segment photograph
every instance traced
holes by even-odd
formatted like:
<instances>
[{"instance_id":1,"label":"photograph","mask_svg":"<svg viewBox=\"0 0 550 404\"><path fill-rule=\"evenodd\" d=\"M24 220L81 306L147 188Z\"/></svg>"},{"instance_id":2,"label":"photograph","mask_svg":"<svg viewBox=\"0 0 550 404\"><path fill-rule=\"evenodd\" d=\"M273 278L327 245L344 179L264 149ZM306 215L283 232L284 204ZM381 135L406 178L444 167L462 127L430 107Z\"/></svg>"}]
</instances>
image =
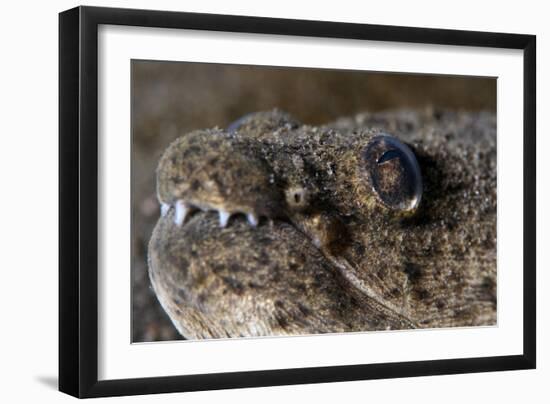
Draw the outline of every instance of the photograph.
<instances>
[{"instance_id":1,"label":"photograph","mask_svg":"<svg viewBox=\"0 0 550 404\"><path fill-rule=\"evenodd\" d=\"M411 332L415 330L497 326L497 78L278 66L246 65L131 59L131 326L133 343L161 341L294 336L356 332Z\"/></svg>"},{"instance_id":2,"label":"photograph","mask_svg":"<svg viewBox=\"0 0 550 404\"><path fill-rule=\"evenodd\" d=\"M537 34L523 18L485 18L476 25L467 7L450 14L473 24L460 25L441 13L430 21L398 19L396 13L352 19L343 14L316 14L318 8L302 7L303 13L260 15L249 9L182 10L75 6L58 13L58 248L50 251L59 258L57 292L58 390L76 398L131 396L208 390L225 396L231 389L262 390L261 387L305 388L305 397L325 389L320 384L347 385L329 401L353 394L348 387L367 380L370 397L387 398L388 390L409 401L410 397L439 397L453 390L457 377L467 377L473 384L453 395L457 403L469 399L461 391L480 391L488 397L508 383L502 377L540 382L543 375L537 370ZM35 175L36 164L13 165ZM33 191L36 180L19 184ZM420 14L431 17L433 6Z\"/></svg>"}]
</instances>

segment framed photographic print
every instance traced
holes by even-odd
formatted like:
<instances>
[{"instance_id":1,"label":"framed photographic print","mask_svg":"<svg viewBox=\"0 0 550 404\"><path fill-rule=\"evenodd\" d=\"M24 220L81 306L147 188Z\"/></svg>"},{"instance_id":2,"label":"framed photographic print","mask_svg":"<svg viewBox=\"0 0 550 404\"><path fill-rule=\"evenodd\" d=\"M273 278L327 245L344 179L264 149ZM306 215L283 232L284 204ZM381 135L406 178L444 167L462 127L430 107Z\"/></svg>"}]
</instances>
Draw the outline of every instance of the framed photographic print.
<instances>
[{"instance_id":1,"label":"framed photographic print","mask_svg":"<svg viewBox=\"0 0 550 404\"><path fill-rule=\"evenodd\" d=\"M535 368L535 319L535 36L527 35L156 11L80 7L60 13L60 332L59 390L78 397L93 397Z\"/></svg>"}]
</instances>

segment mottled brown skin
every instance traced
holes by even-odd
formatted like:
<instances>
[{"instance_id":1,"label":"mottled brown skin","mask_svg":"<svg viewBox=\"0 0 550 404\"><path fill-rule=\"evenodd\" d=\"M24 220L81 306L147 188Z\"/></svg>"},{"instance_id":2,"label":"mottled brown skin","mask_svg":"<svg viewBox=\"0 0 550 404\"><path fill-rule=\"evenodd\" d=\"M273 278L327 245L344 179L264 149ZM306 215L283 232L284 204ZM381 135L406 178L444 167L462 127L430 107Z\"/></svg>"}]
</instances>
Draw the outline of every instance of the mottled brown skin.
<instances>
[{"instance_id":1,"label":"mottled brown skin","mask_svg":"<svg viewBox=\"0 0 550 404\"><path fill-rule=\"evenodd\" d=\"M303 126L279 110L247 116L233 132L216 129L191 132L170 145L158 165L157 180L159 202L170 207L157 224L149 245L150 278L157 297L181 334L188 339L248 336L309 334L332 332L489 325L496 324L496 124L495 115L428 111L397 111L380 114L363 114L322 127ZM420 204L412 210L394 209L383 203L367 177L362 153L371 139L382 132L391 134L410 146L419 162L424 190ZM201 209L187 215L184 222L176 225L176 201L184 201L191 208ZM233 214L226 226L221 228L216 210ZM248 222L245 214L261 220Z\"/></svg>"}]
</instances>

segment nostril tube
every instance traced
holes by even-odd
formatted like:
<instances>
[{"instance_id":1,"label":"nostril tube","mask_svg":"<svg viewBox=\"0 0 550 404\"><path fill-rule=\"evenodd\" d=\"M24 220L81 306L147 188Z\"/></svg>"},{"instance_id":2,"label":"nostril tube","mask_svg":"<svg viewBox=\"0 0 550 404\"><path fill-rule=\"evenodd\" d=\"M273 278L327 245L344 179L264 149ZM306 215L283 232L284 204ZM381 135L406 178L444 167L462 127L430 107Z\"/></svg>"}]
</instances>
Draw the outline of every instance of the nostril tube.
<instances>
[{"instance_id":1,"label":"nostril tube","mask_svg":"<svg viewBox=\"0 0 550 404\"><path fill-rule=\"evenodd\" d=\"M310 202L310 192L305 187L299 186L293 186L285 190L285 197L287 205L291 209L299 211L307 208Z\"/></svg>"}]
</instances>

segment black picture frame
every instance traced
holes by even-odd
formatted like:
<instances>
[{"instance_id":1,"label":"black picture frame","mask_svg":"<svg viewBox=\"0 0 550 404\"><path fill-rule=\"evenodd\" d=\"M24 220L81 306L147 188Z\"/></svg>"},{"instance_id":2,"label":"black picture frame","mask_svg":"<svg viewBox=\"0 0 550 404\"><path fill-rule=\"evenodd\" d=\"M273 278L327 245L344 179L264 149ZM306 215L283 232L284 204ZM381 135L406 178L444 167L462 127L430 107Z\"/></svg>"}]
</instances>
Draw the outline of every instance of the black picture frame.
<instances>
[{"instance_id":1,"label":"black picture frame","mask_svg":"<svg viewBox=\"0 0 550 404\"><path fill-rule=\"evenodd\" d=\"M59 14L59 283L59 390L77 397L95 397L313 383L526 369L533 369L536 365L536 164L535 120L536 116L536 36L528 35L358 24L175 12L87 7L78 7ZM98 28L100 24L285 35L447 45L456 45L523 50L524 70L523 119L524 242L523 249L523 351L521 355L307 368L98 381L98 269Z\"/></svg>"}]
</instances>

